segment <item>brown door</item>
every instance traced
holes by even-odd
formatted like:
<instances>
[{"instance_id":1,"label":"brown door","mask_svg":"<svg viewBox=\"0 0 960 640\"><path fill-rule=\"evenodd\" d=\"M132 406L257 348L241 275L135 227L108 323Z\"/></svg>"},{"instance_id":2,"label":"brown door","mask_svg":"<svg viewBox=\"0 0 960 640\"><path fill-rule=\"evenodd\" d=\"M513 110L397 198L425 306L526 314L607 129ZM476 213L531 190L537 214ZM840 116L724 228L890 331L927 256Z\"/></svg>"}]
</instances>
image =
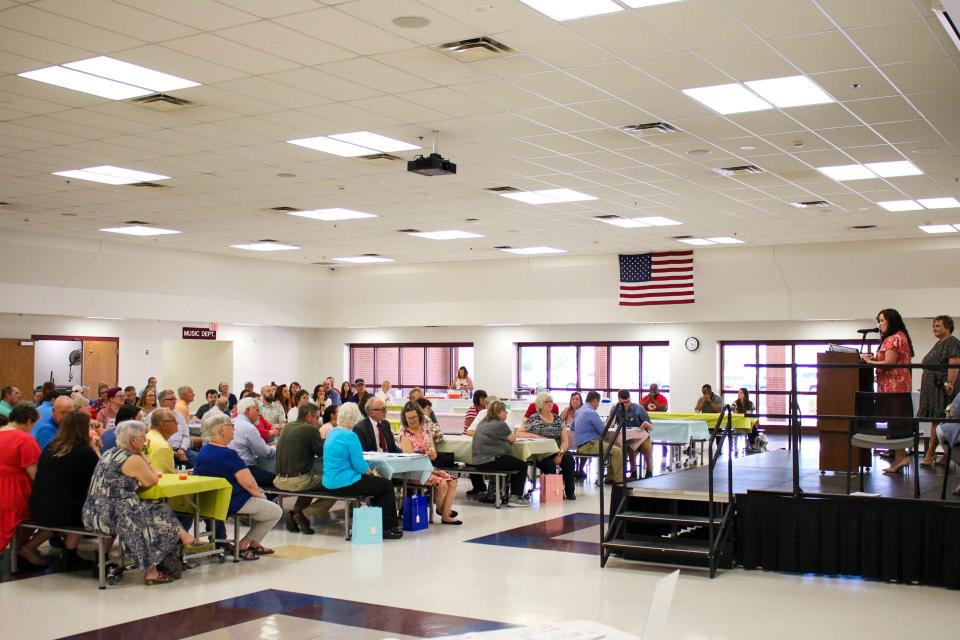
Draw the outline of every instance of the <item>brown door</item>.
<instances>
[{"instance_id":1,"label":"brown door","mask_svg":"<svg viewBox=\"0 0 960 640\"><path fill-rule=\"evenodd\" d=\"M32 395L34 372L34 348L30 340L30 346L20 346L21 339L0 339L0 386L12 385L20 389L23 400L32 401Z\"/></svg>"},{"instance_id":2,"label":"brown door","mask_svg":"<svg viewBox=\"0 0 960 640\"><path fill-rule=\"evenodd\" d=\"M101 340L83 340L82 384L88 387L88 397L95 398L97 393L97 385L102 382L116 387L118 378L118 342Z\"/></svg>"}]
</instances>

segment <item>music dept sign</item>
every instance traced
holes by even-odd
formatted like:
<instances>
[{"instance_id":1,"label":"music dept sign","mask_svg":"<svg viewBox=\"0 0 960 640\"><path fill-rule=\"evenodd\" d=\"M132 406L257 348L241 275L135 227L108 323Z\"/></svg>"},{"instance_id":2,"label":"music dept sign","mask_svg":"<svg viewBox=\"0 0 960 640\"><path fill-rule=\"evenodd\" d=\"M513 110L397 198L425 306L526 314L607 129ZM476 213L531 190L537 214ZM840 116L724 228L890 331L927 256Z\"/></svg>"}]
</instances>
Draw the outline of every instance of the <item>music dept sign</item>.
<instances>
[{"instance_id":1,"label":"music dept sign","mask_svg":"<svg viewBox=\"0 0 960 640\"><path fill-rule=\"evenodd\" d=\"M216 340L217 332L215 329L204 328L200 327L182 327L182 339L203 340Z\"/></svg>"}]
</instances>

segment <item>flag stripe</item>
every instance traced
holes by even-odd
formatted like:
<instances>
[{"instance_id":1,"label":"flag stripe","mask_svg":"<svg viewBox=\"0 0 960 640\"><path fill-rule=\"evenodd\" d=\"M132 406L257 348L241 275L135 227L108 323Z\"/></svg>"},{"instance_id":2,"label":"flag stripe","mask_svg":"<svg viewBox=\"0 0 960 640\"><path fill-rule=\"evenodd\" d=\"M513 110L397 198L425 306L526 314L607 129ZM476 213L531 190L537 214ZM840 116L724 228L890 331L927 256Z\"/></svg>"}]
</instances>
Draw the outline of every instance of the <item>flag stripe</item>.
<instances>
[{"instance_id":1,"label":"flag stripe","mask_svg":"<svg viewBox=\"0 0 960 640\"><path fill-rule=\"evenodd\" d=\"M630 299L641 298L668 297L679 296L688 297L693 295L692 291L688 290L686 291L680 291L670 292L666 291L654 293L625 293L621 294L621 297Z\"/></svg>"},{"instance_id":2,"label":"flag stripe","mask_svg":"<svg viewBox=\"0 0 960 640\"><path fill-rule=\"evenodd\" d=\"M693 286L689 283L675 283L677 284L661 285L652 285L630 286L620 286L621 293L635 291L650 291L675 289L680 290L680 289L689 291L692 295L693 291Z\"/></svg>"},{"instance_id":3,"label":"flag stripe","mask_svg":"<svg viewBox=\"0 0 960 640\"><path fill-rule=\"evenodd\" d=\"M620 288L619 305L624 306L640 306L674 304L690 304L694 302L694 278L693 251L668 251L631 255L620 255Z\"/></svg>"},{"instance_id":4,"label":"flag stripe","mask_svg":"<svg viewBox=\"0 0 960 640\"><path fill-rule=\"evenodd\" d=\"M694 298L686 300L673 300L655 301L633 302L621 302L620 306L646 306L655 305L678 304L691 304L695 302Z\"/></svg>"}]
</instances>

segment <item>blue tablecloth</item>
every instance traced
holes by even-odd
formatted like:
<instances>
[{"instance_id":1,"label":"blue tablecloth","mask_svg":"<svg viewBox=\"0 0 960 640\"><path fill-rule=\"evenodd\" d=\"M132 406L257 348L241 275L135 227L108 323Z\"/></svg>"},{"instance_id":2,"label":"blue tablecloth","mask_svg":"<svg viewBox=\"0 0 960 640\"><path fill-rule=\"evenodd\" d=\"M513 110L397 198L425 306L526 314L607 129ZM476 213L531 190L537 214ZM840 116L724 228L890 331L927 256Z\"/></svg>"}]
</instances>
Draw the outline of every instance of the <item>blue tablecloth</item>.
<instances>
[{"instance_id":1,"label":"blue tablecloth","mask_svg":"<svg viewBox=\"0 0 960 640\"><path fill-rule=\"evenodd\" d=\"M368 465L383 477L389 479L398 478L423 483L427 481L432 473L433 466L426 455L414 454L364 453L364 458ZM258 458L257 466L272 473L276 472L276 458ZM322 457L316 457L311 472L322 477Z\"/></svg>"},{"instance_id":2,"label":"blue tablecloth","mask_svg":"<svg viewBox=\"0 0 960 640\"><path fill-rule=\"evenodd\" d=\"M706 440L709 436L709 430L706 422L701 420L668 420L652 419L654 428L651 434L653 442L659 444L667 444L688 445L692 439L699 440Z\"/></svg>"}]
</instances>

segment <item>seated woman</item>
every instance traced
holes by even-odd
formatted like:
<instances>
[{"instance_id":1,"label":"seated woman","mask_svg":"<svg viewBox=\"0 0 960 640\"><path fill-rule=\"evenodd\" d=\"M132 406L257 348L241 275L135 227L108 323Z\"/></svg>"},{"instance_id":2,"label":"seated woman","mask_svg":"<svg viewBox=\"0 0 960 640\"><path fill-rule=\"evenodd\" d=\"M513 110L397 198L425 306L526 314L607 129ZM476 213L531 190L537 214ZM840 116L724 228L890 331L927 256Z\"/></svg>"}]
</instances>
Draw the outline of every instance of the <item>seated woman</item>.
<instances>
[{"instance_id":1,"label":"seated woman","mask_svg":"<svg viewBox=\"0 0 960 640\"><path fill-rule=\"evenodd\" d=\"M30 431L39 418L36 408L25 401L12 407L7 424L0 426L0 549L5 548L10 542L19 523L29 519L29 499L41 452L35 439L30 435ZM45 565L37 549L50 536L39 533L15 551L26 568Z\"/></svg>"},{"instance_id":2,"label":"seated woman","mask_svg":"<svg viewBox=\"0 0 960 640\"><path fill-rule=\"evenodd\" d=\"M530 506L529 500L523 496L526 480L526 472L527 466L525 462L511 455L511 446L517 439L516 433L505 423L508 413L505 405L502 401L496 400L488 404L483 420L476 426L472 446L472 458L474 466L481 470L510 471L510 496L506 506L521 508Z\"/></svg>"},{"instance_id":3,"label":"seated woman","mask_svg":"<svg viewBox=\"0 0 960 640\"><path fill-rule=\"evenodd\" d=\"M473 435L471 428L479 413L485 409L485 403L488 396L487 392L483 390L476 390L473 395L472 400L472 405L465 414L463 432L464 435Z\"/></svg>"},{"instance_id":4,"label":"seated woman","mask_svg":"<svg viewBox=\"0 0 960 640\"><path fill-rule=\"evenodd\" d=\"M226 414L217 414L203 419L202 430L204 438L210 441L200 449L194 469L196 474L224 478L232 485L232 493L228 513L249 515L252 523L250 530L239 542L239 558L249 561L257 560L259 556L273 554L275 550L264 547L261 543L283 515L282 507L267 499L247 465L234 450L228 446L233 438L234 425Z\"/></svg>"},{"instance_id":5,"label":"seated woman","mask_svg":"<svg viewBox=\"0 0 960 640\"><path fill-rule=\"evenodd\" d=\"M36 476L30 498L29 509L32 519L41 525L59 527L84 528L82 512L92 477L99 460L99 450L90 438L90 413L82 410L69 412L61 421L57 434L43 451L38 462ZM60 560L60 571L69 571L93 567L93 563L82 559L76 554L81 535L68 534Z\"/></svg>"},{"instance_id":6,"label":"seated woman","mask_svg":"<svg viewBox=\"0 0 960 640\"><path fill-rule=\"evenodd\" d=\"M324 442L323 485L327 493L344 497L363 496L372 496L373 505L382 508L382 535L384 539L399 539L404 536L398 522L395 498L391 482L379 476L375 470L371 470L364 459L359 437L352 429L355 424L362 419L356 403L345 403L340 407L337 426L328 433Z\"/></svg>"},{"instance_id":7,"label":"seated woman","mask_svg":"<svg viewBox=\"0 0 960 640\"><path fill-rule=\"evenodd\" d=\"M338 417L339 405L330 405L323 410L322 419L322 425L320 428L320 434L322 439L325 439L331 430L337 425Z\"/></svg>"},{"instance_id":8,"label":"seated woman","mask_svg":"<svg viewBox=\"0 0 960 640\"><path fill-rule=\"evenodd\" d=\"M583 398L580 392L573 392L570 397L568 406L560 413L560 417L564 423L565 427L568 431L568 442L571 449L576 449L575 442L575 437L573 434L573 424L577 412L583 405ZM581 458L576 461L577 465L575 473L575 479L586 479L587 476L584 470L587 462L587 458Z\"/></svg>"},{"instance_id":9,"label":"seated woman","mask_svg":"<svg viewBox=\"0 0 960 640\"><path fill-rule=\"evenodd\" d=\"M416 403L420 409L420 415L422 419L421 424L427 431L434 444L438 444L443 441L444 437L442 430L437 421L432 409L432 403L426 398L419 398Z\"/></svg>"},{"instance_id":10,"label":"seated woman","mask_svg":"<svg viewBox=\"0 0 960 640\"><path fill-rule=\"evenodd\" d=\"M740 388L738 391L738 396L733 406L733 412L740 414L751 413L755 411L755 404L750 400L748 388ZM766 448L765 439L760 439L758 429L754 421L754 426L748 435L749 447L749 452L760 452Z\"/></svg>"},{"instance_id":11,"label":"seated woman","mask_svg":"<svg viewBox=\"0 0 960 640\"><path fill-rule=\"evenodd\" d=\"M404 406L401 416L402 430L399 445L403 452L425 454L433 461L437 456L433 440L424 425L425 420L420 406L416 403L407 402ZM441 524L461 525L462 521L457 519L458 512L452 510L453 502L456 492L457 480L447 472L434 468L430 477L424 485L435 488L436 494L437 511L441 518Z\"/></svg>"},{"instance_id":12,"label":"seated woman","mask_svg":"<svg viewBox=\"0 0 960 640\"><path fill-rule=\"evenodd\" d=\"M569 434L562 419L552 413L553 399L548 392L542 392L537 395L535 402L538 411L530 417L518 431L518 437L548 438L555 440L559 448L559 452L554 456L541 459L537 464L538 469L545 474L556 474L558 465L563 475L565 494L565 500L575 500L575 464L573 456L568 450L569 442Z\"/></svg>"},{"instance_id":13,"label":"seated woman","mask_svg":"<svg viewBox=\"0 0 960 640\"><path fill-rule=\"evenodd\" d=\"M138 488L155 486L160 480L142 454L148 428L141 422L129 420L116 425L116 447L104 454L95 468L88 495L82 511L83 526L88 530L119 537L126 552L144 572L144 584L149 585L171 583L174 578L161 572L156 566L170 555L180 556L178 545L191 546L195 539L181 527L173 512L165 502L143 502L137 494Z\"/></svg>"}]
</instances>

